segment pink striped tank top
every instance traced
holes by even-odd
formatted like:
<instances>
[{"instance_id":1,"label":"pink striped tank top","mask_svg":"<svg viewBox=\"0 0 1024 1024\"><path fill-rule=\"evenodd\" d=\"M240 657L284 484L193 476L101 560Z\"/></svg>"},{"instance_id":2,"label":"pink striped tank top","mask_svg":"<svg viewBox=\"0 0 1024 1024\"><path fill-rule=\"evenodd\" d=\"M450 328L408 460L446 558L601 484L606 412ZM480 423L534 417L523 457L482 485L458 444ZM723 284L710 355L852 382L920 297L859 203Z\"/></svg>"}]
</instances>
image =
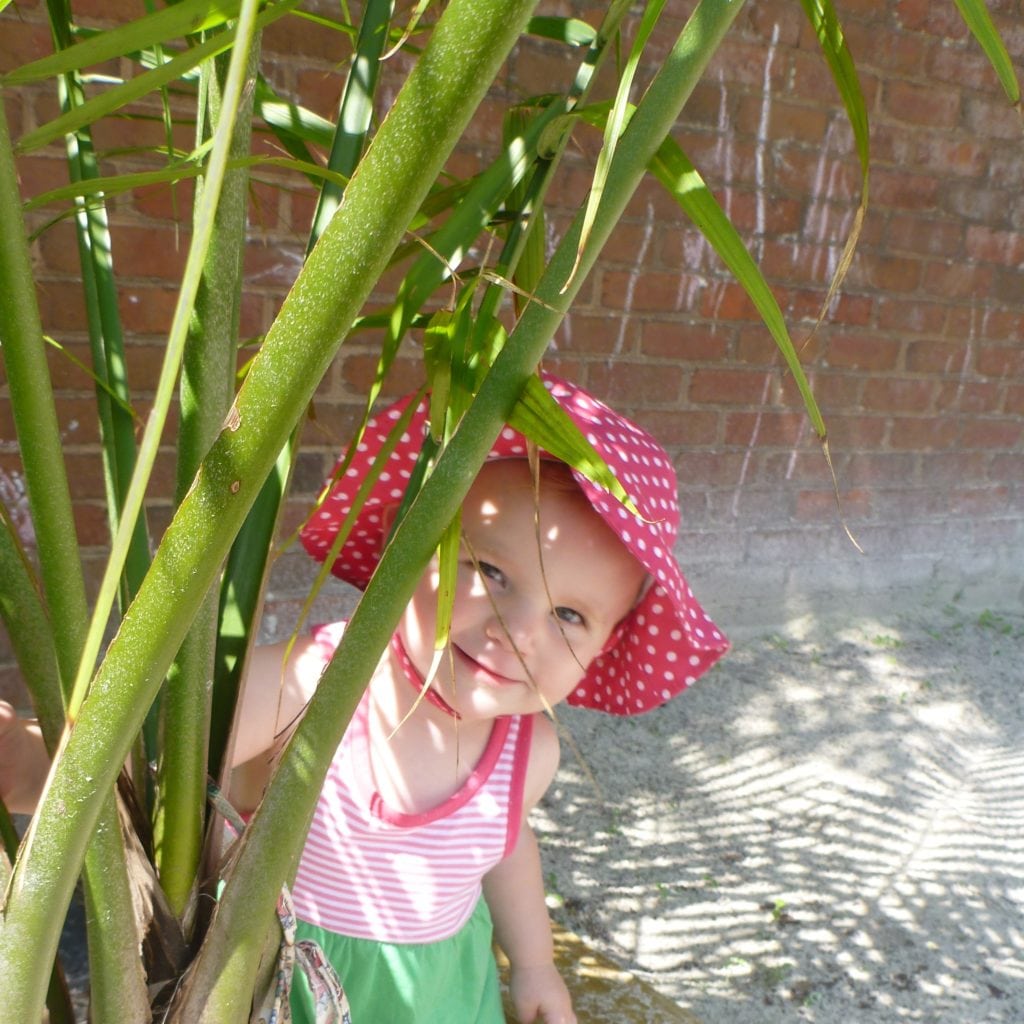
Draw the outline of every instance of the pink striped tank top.
<instances>
[{"instance_id":1,"label":"pink striped tank top","mask_svg":"<svg viewBox=\"0 0 1024 1024\"><path fill-rule=\"evenodd\" d=\"M481 895L483 876L514 849L521 822L523 788L533 723L532 716L497 718L483 755L464 785L440 806L421 814L406 814L387 807L373 787L369 755L367 722L368 698L364 696L329 768L300 861L292 893L298 918L340 934L385 942L430 943L453 935L468 921Z\"/></svg>"}]
</instances>

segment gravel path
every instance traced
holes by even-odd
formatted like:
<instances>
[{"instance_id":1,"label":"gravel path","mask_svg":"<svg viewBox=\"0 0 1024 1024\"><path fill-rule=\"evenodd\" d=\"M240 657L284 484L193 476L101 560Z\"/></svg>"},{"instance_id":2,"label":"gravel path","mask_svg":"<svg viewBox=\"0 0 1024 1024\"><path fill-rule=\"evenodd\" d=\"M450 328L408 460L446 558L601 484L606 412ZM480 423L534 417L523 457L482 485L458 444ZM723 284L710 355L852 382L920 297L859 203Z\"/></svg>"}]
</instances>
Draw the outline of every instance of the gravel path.
<instances>
[{"instance_id":1,"label":"gravel path","mask_svg":"<svg viewBox=\"0 0 1024 1024\"><path fill-rule=\"evenodd\" d=\"M556 917L709 1024L924 1022L928 1024L1022 1024L1024 1013L1024 617L1006 612L969 613L948 608L826 625L795 622L785 631L742 639L714 671L678 700L646 716L618 721L570 709L560 715L587 764L566 750L558 780L536 817Z\"/></svg>"}]
</instances>

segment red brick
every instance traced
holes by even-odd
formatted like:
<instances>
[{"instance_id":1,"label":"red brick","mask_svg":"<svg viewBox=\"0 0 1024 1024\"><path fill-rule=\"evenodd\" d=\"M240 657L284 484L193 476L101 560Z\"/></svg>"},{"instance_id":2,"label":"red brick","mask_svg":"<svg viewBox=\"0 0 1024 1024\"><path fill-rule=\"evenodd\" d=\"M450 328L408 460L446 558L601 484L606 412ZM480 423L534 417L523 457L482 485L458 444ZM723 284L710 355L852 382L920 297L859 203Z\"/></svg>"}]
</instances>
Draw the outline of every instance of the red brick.
<instances>
[{"instance_id":1,"label":"red brick","mask_svg":"<svg viewBox=\"0 0 1024 1024\"><path fill-rule=\"evenodd\" d=\"M884 105L886 112L898 120L917 126L926 125L942 128L953 128L960 118L961 104L960 91L932 83L920 85L900 80L893 80L887 83L884 96Z\"/></svg>"},{"instance_id":2,"label":"red brick","mask_svg":"<svg viewBox=\"0 0 1024 1024\"><path fill-rule=\"evenodd\" d=\"M682 396L686 374L684 367L675 363L663 364L639 363L618 361L611 365L607 362L597 362L590 365L588 375L588 384L615 407L622 403L633 403L645 405L655 405L678 402Z\"/></svg>"},{"instance_id":3,"label":"red brick","mask_svg":"<svg viewBox=\"0 0 1024 1024\"><path fill-rule=\"evenodd\" d=\"M822 281L826 276L827 266L838 264L839 248L832 248L832 258L829 260L829 248L825 245L802 244L797 246L784 241L766 241L763 246L763 250L760 262L762 272L768 280L801 281Z\"/></svg>"},{"instance_id":4,"label":"red brick","mask_svg":"<svg viewBox=\"0 0 1024 1024\"><path fill-rule=\"evenodd\" d=\"M625 263L631 266L642 265L646 267L650 265L650 259L656 244L656 232L654 222L642 223L620 221L613 230L601 253L602 262L613 263Z\"/></svg>"},{"instance_id":5,"label":"red brick","mask_svg":"<svg viewBox=\"0 0 1024 1024\"><path fill-rule=\"evenodd\" d=\"M872 323L876 308L876 300L873 296L858 295L845 292L841 290L837 300L833 299L833 307L826 321L837 325L854 326L866 326Z\"/></svg>"},{"instance_id":6,"label":"red brick","mask_svg":"<svg viewBox=\"0 0 1024 1024\"><path fill-rule=\"evenodd\" d=\"M929 175L908 173L902 169L874 169L871 176L871 202L876 208L889 207L932 211L943 179Z\"/></svg>"},{"instance_id":7,"label":"red brick","mask_svg":"<svg viewBox=\"0 0 1024 1024\"><path fill-rule=\"evenodd\" d=\"M25 21L9 14L0 20L0 73L6 73L27 63L33 58L49 55L53 49L51 33L46 25Z\"/></svg>"},{"instance_id":8,"label":"red brick","mask_svg":"<svg viewBox=\"0 0 1024 1024\"><path fill-rule=\"evenodd\" d=\"M914 258L887 257L861 251L855 255L851 268L849 278L851 285L858 284L874 288L886 294L914 292L921 284L922 264Z\"/></svg>"},{"instance_id":9,"label":"red brick","mask_svg":"<svg viewBox=\"0 0 1024 1024\"><path fill-rule=\"evenodd\" d=\"M1015 190L1009 189L986 187L984 182L964 182L952 180L943 183L937 195L934 195L931 204L936 208L973 221L984 221L998 224L1002 222L1017 195Z\"/></svg>"},{"instance_id":10,"label":"red brick","mask_svg":"<svg viewBox=\"0 0 1024 1024\"><path fill-rule=\"evenodd\" d=\"M946 449L956 443L959 431L959 423L955 417L897 417L892 417L889 435L889 447L896 450L919 450L926 451Z\"/></svg>"},{"instance_id":11,"label":"red brick","mask_svg":"<svg viewBox=\"0 0 1024 1024\"><path fill-rule=\"evenodd\" d=\"M330 68L317 68L309 71L299 68L296 73L296 92L303 106L324 118L333 125L338 117L341 96L345 85L345 67L332 67Z\"/></svg>"},{"instance_id":12,"label":"red brick","mask_svg":"<svg viewBox=\"0 0 1024 1024\"><path fill-rule=\"evenodd\" d=\"M955 257L961 254L964 236L964 226L960 221L939 220L909 215L894 215L890 221L889 232L889 251L926 255L936 255Z\"/></svg>"},{"instance_id":13,"label":"red brick","mask_svg":"<svg viewBox=\"0 0 1024 1024\"><path fill-rule=\"evenodd\" d=\"M751 405L761 402L765 390L766 380L770 380L770 375L760 372L729 369L699 369L692 372L689 393L690 401L702 404Z\"/></svg>"},{"instance_id":14,"label":"red brick","mask_svg":"<svg viewBox=\"0 0 1024 1024\"><path fill-rule=\"evenodd\" d=\"M262 53L267 58L276 53L280 63L286 63L291 59L300 58L302 66L308 67L318 61L323 61L329 67L347 61L353 51L350 38L346 33L315 24L297 15L287 15L267 27L262 34Z\"/></svg>"},{"instance_id":15,"label":"red brick","mask_svg":"<svg viewBox=\"0 0 1024 1024\"><path fill-rule=\"evenodd\" d=\"M648 321L643 323L639 349L643 354L657 358L672 357L687 363L721 360L726 354L727 332L715 326L684 322ZM594 322L615 325L615 321L611 321L606 317L594 317Z\"/></svg>"},{"instance_id":16,"label":"red brick","mask_svg":"<svg viewBox=\"0 0 1024 1024\"><path fill-rule=\"evenodd\" d=\"M17 162L18 174L23 197L27 199L39 196L46 192L68 185L68 166L66 158L47 151L20 157ZM55 204L45 206L42 210L27 215L35 220L50 219L60 208L67 209L69 204L66 202L60 207Z\"/></svg>"},{"instance_id":17,"label":"red brick","mask_svg":"<svg viewBox=\"0 0 1024 1024\"><path fill-rule=\"evenodd\" d=\"M807 433L807 417L795 413L770 410L731 413L726 416L724 441L728 445L744 446L749 445L778 447L783 446L789 447L798 444Z\"/></svg>"},{"instance_id":18,"label":"red brick","mask_svg":"<svg viewBox=\"0 0 1024 1024\"><path fill-rule=\"evenodd\" d=\"M950 39L963 39L968 31L954 6L937 5L927 0L899 0L898 13L900 20L906 27L918 30L923 30L933 35Z\"/></svg>"},{"instance_id":19,"label":"red brick","mask_svg":"<svg viewBox=\"0 0 1024 1024\"><path fill-rule=\"evenodd\" d=\"M735 129L741 133L760 136L762 122L767 111L768 124L764 130L768 138L775 139L781 138L794 142L819 143L825 135L829 119L829 112L819 106L800 105L775 98L769 99L767 109L765 105L766 101L761 95L741 97L735 120Z\"/></svg>"},{"instance_id":20,"label":"red brick","mask_svg":"<svg viewBox=\"0 0 1024 1024\"><path fill-rule=\"evenodd\" d=\"M843 478L846 483L854 485L874 485L899 484L905 486L914 478L919 456L903 453L855 452L845 466Z\"/></svg>"},{"instance_id":21,"label":"red brick","mask_svg":"<svg viewBox=\"0 0 1024 1024\"><path fill-rule=\"evenodd\" d=\"M844 19L844 29L848 44L860 74L864 75L867 68L878 68L906 76L917 76L924 65L927 49L926 40L911 34L881 29L878 7L860 23Z\"/></svg>"},{"instance_id":22,"label":"red brick","mask_svg":"<svg viewBox=\"0 0 1024 1024\"><path fill-rule=\"evenodd\" d=\"M86 327L86 317L81 283L73 281L40 281L37 286L38 298L44 329L54 332L81 330Z\"/></svg>"},{"instance_id":23,"label":"red brick","mask_svg":"<svg viewBox=\"0 0 1024 1024\"><path fill-rule=\"evenodd\" d=\"M929 485L946 484L956 484L986 480L986 462L975 454L959 451L951 452L931 452L921 456L921 479Z\"/></svg>"},{"instance_id":24,"label":"red brick","mask_svg":"<svg viewBox=\"0 0 1024 1024\"><path fill-rule=\"evenodd\" d=\"M868 381L864 388L863 399L863 407L876 411L884 411L902 413L915 413L931 411L936 385L934 381L916 378L905 378L883 377Z\"/></svg>"},{"instance_id":25,"label":"red brick","mask_svg":"<svg viewBox=\"0 0 1024 1024\"><path fill-rule=\"evenodd\" d=\"M858 408L861 403L861 394L867 380L862 374L819 372L813 367L807 369L811 390L828 424L831 413Z\"/></svg>"},{"instance_id":26,"label":"red brick","mask_svg":"<svg viewBox=\"0 0 1024 1024\"><path fill-rule=\"evenodd\" d=\"M1007 389L1004 407L1006 413L1011 414L1024 415L1024 384L1011 384Z\"/></svg>"},{"instance_id":27,"label":"red brick","mask_svg":"<svg viewBox=\"0 0 1024 1024\"><path fill-rule=\"evenodd\" d=\"M647 325L628 316L613 317L585 312L573 312L568 315L553 344L555 350L584 348L587 352L618 355L636 353L639 334ZM673 351L666 351L663 355L673 355Z\"/></svg>"},{"instance_id":28,"label":"red brick","mask_svg":"<svg viewBox=\"0 0 1024 1024\"><path fill-rule=\"evenodd\" d=\"M73 510L79 545L83 547L104 547L108 545L110 540L108 521L104 504L83 501L75 504Z\"/></svg>"},{"instance_id":29,"label":"red brick","mask_svg":"<svg viewBox=\"0 0 1024 1024\"><path fill-rule=\"evenodd\" d=\"M145 216L190 224L194 198L194 180L185 180L172 184L164 184L144 187L136 190L134 194L134 205L136 210Z\"/></svg>"},{"instance_id":30,"label":"red brick","mask_svg":"<svg viewBox=\"0 0 1024 1024\"><path fill-rule=\"evenodd\" d=\"M673 461L682 487L695 482L708 486L732 486L742 478L745 454L738 452L733 453L721 451L703 452L685 450Z\"/></svg>"},{"instance_id":31,"label":"red brick","mask_svg":"<svg viewBox=\"0 0 1024 1024\"><path fill-rule=\"evenodd\" d=\"M929 80L938 81L962 88L966 87L987 92L991 92L1000 89L997 76L991 64L984 56L979 47L976 53L962 48L945 45L943 40L937 39L930 49L926 63L926 75Z\"/></svg>"},{"instance_id":32,"label":"red brick","mask_svg":"<svg viewBox=\"0 0 1024 1024\"><path fill-rule=\"evenodd\" d=\"M417 359L400 356L392 365L382 393L386 396L397 397L417 388L423 383L423 371L421 362ZM355 355L349 354L342 365L343 379L353 395L362 395L375 375L378 360L376 355Z\"/></svg>"},{"instance_id":33,"label":"red brick","mask_svg":"<svg viewBox=\"0 0 1024 1024\"><path fill-rule=\"evenodd\" d=\"M827 349L826 364L831 367L844 367L875 371L891 370L896 367L901 344L896 340L863 333L844 333L834 330L829 336Z\"/></svg>"},{"instance_id":34,"label":"red brick","mask_svg":"<svg viewBox=\"0 0 1024 1024\"><path fill-rule=\"evenodd\" d=\"M755 321L760 319L759 313L743 287L731 281L712 280L702 294L700 304L700 314L708 319L730 321Z\"/></svg>"},{"instance_id":35,"label":"red brick","mask_svg":"<svg viewBox=\"0 0 1024 1024\"><path fill-rule=\"evenodd\" d=\"M126 23L139 17L140 13L138 5L132 0L76 0L75 7L76 21L80 18L87 22L109 25Z\"/></svg>"},{"instance_id":36,"label":"red brick","mask_svg":"<svg viewBox=\"0 0 1024 1024\"><path fill-rule=\"evenodd\" d=\"M714 411L678 408L670 410L644 409L635 418L668 449L682 448L686 451L698 446L717 445L720 439L720 414Z\"/></svg>"},{"instance_id":37,"label":"red brick","mask_svg":"<svg viewBox=\"0 0 1024 1024\"><path fill-rule=\"evenodd\" d=\"M732 37L727 37L724 43L718 50L709 67L708 76L715 77L720 69L728 82L737 85L753 86L760 89L764 87L766 74L764 45L762 41L741 42ZM785 84L785 62L780 60L774 62L768 72L769 79L768 86L773 90L783 91Z\"/></svg>"},{"instance_id":38,"label":"red brick","mask_svg":"<svg viewBox=\"0 0 1024 1024\"><path fill-rule=\"evenodd\" d=\"M1010 509L1009 490L1005 485L985 488L965 489L955 489L948 494L946 503L942 507L943 511L954 516L973 519L1003 514Z\"/></svg>"},{"instance_id":39,"label":"red brick","mask_svg":"<svg viewBox=\"0 0 1024 1024\"><path fill-rule=\"evenodd\" d=\"M991 144L985 147L988 153L988 175L993 184L1021 188L1024 184L1024 161L1020 160L1019 148L1011 142L1007 145Z\"/></svg>"},{"instance_id":40,"label":"red brick","mask_svg":"<svg viewBox=\"0 0 1024 1024\"><path fill-rule=\"evenodd\" d=\"M808 484L815 483L831 485L832 478L825 458L819 445L812 450L806 450L782 452L765 452L761 461L761 468L758 478L767 483L775 481ZM814 436L808 425L807 436Z\"/></svg>"},{"instance_id":41,"label":"red brick","mask_svg":"<svg viewBox=\"0 0 1024 1024\"><path fill-rule=\"evenodd\" d=\"M1000 386L992 382L967 381L945 383L938 394L937 405L940 409L955 409L962 412L979 413L994 413L999 411L1000 397Z\"/></svg>"},{"instance_id":42,"label":"red brick","mask_svg":"<svg viewBox=\"0 0 1024 1024\"><path fill-rule=\"evenodd\" d=\"M965 119L968 130L984 139L1020 139L1021 121L1019 114L1006 100L1001 90L989 96L966 96L965 101Z\"/></svg>"},{"instance_id":43,"label":"red brick","mask_svg":"<svg viewBox=\"0 0 1024 1024\"><path fill-rule=\"evenodd\" d=\"M947 317L947 307L937 302L921 301L916 296L902 297L880 296L878 300L878 326L882 331L921 334L935 334L941 331Z\"/></svg>"},{"instance_id":44,"label":"red brick","mask_svg":"<svg viewBox=\"0 0 1024 1024\"><path fill-rule=\"evenodd\" d=\"M829 194L836 197L859 197L861 190L861 181L859 164L852 160L831 160L824 164L820 150L782 143L773 147L773 160L771 166L772 190L784 196L791 192L806 199L823 166L828 168Z\"/></svg>"},{"instance_id":45,"label":"red brick","mask_svg":"<svg viewBox=\"0 0 1024 1024\"><path fill-rule=\"evenodd\" d=\"M1024 348L1020 344L1012 346L983 345L979 347L976 357L976 370L984 376L1018 378L1024 375Z\"/></svg>"},{"instance_id":46,"label":"red brick","mask_svg":"<svg viewBox=\"0 0 1024 1024\"><path fill-rule=\"evenodd\" d=\"M922 288L927 294L948 299L967 299L979 297L989 294L993 287L994 275L991 267L949 262L930 262L925 264L922 279Z\"/></svg>"},{"instance_id":47,"label":"red brick","mask_svg":"<svg viewBox=\"0 0 1024 1024\"><path fill-rule=\"evenodd\" d=\"M990 419L977 419L964 423L961 441L962 446L967 449L1009 449L1019 444L1024 433L1024 423Z\"/></svg>"},{"instance_id":48,"label":"red brick","mask_svg":"<svg viewBox=\"0 0 1024 1024\"><path fill-rule=\"evenodd\" d=\"M122 325L126 331L138 334L167 334L172 321L178 293L176 289L169 287L126 286L119 289L118 297Z\"/></svg>"},{"instance_id":49,"label":"red brick","mask_svg":"<svg viewBox=\"0 0 1024 1024\"><path fill-rule=\"evenodd\" d=\"M865 519L870 517L872 510L872 501L871 492L867 490L848 490L840 492L838 507L834 490L803 490L797 495L796 514L800 520L819 521L832 521L838 516L847 521Z\"/></svg>"},{"instance_id":50,"label":"red brick","mask_svg":"<svg viewBox=\"0 0 1024 1024\"><path fill-rule=\"evenodd\" d=\"M1024 234L996 229L986 225L971 225L967 227L966 245L967 255L971 259L998 263L1015 267L1024 262Z\"/></svg>"},{"instance_id":51,"label":"red brick","mask_svg":"<svg viewBox=\"0 0 1024 1024\"><path fill-rule=\"evenodd\" d=\"M806 20L799 9L788 6L781 6L777 4L757 4L746 6L737 20L736 29L744 28L763 38L766 44L782 47L798 46Z\"/></svg>"},{"instance_id":52,"label":"red brick","mask_svg":"<svg viewBox=\"0 0 1024 1024\"><path fill-rule=\"evenodd\" d=\"M248 286L290 288L301 269L304 258L304 245L297 240L286 242L278 240L267 244L257 244L251 243L246 247L243 272Z\"/></svg>"},{"instance_id":53,"label":"red brick","mask_svg":"<svg viewBox=\"0 0 1024 1024\"><path fill-rule=\"evenodd\" d=\"M605 271L600 274L600 293L602 305L612 309L626 309L633 311L675 312L681 308L681 276L677 273L652 272L630 273L614 271Z\"/></svg>"},{"instance_id":54,"label":"red brick","mask_svg":"<svg viewBox=\"0 0 1024 1024\"><path fill-rule=\"evenodd\" d=\"M906 352L906 369L911 372L947 374L960 374L969 361L970 352L963 342L945 342L929 339L920 341L908 342Z\"/></svg>"},{"instance_id":55,"label":"red brick","mask_svg":"<svg viewBox=\"0 0 1024 1024\"><path fill-rule=\"evenodd\" d=\"M1024 453L1020 452L1013 453L996 453L988 459L989 479L995 482L1011 482L1019 485L1024 482Z\"/></svg>"}]
</instances>

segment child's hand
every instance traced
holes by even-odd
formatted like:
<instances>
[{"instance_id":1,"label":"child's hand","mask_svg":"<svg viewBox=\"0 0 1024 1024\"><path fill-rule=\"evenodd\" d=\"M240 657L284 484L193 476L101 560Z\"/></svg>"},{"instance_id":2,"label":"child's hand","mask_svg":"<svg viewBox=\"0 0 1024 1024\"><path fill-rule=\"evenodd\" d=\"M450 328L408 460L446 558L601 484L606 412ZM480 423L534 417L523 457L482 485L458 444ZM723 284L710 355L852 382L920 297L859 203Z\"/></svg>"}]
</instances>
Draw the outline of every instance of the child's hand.
<instances>
[{"instance_id":1,"label":"child's hand","mask_svg":"<svg viewBox=\"0 0 1024 1024\"><path fill-rule=\"evenodd\" d=\"M44 785L49 769L49 760L38 724L32 720L19 719L11 703L0 701L0 797L9 811L16 813L33 813Z\"/></svg>"},{"instance_id":2,"label":"child's hand","mask_svg":"<svg viewBox=\"0 0 1024 1024\"><path fill-rule=\"evenodd\" d=\"M573 1011L570 996L564 981L554 965L550 963L541 966L512 968L510 979L510 991L515 1012L521 1024L531 1024L535 1022L546 1024L576 1024L576 1017Z\"/></svg>"}]
</instances>

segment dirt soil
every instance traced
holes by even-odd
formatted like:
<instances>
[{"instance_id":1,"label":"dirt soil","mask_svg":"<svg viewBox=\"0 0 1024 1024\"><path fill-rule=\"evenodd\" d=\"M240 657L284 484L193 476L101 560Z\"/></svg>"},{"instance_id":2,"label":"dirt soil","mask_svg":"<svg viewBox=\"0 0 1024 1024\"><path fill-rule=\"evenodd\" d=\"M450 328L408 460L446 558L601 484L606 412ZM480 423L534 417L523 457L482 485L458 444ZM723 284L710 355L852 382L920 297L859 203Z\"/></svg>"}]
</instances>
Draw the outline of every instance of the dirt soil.
<instances>
[{"instance_id":1,"label":"dirt soil","mask_svg":"<svg viewBox=\"0 0 1024 1024\"><path fill-rule=\"evenodd\" d=\"M1022 1024L1024 1020L1024 617L1018 612L969 612L948 608L825 623L805 618L776 633L742 637L722 663L688 692L658 711L628 720L569 709L560 715L594 778L567 748L556 784L536 815L554 916L708 1024L867 1024L918 1021L928 1024Z\"/></svg>"}]
</instances>

